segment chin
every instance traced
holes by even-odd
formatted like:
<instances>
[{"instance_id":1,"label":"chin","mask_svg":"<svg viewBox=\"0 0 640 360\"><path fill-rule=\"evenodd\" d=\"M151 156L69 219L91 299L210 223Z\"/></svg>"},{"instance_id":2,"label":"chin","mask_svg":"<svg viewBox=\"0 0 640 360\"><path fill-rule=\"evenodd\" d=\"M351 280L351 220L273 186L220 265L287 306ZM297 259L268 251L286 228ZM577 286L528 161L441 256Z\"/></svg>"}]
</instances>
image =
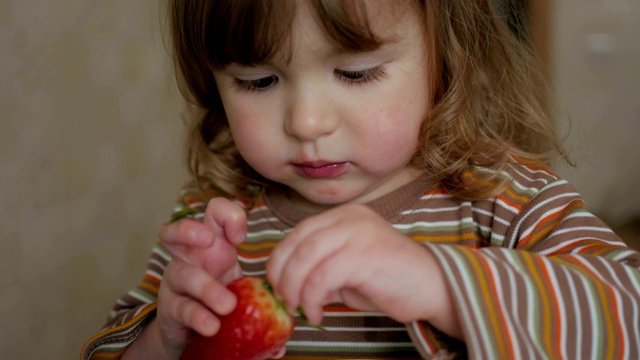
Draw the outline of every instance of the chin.
<instances>
[{"instance_id":1,"label":"chin","mask_svg":"<svg viewBox=\"0 0 640 360\"><path fill-rule=\"evenodd\" d=\"M324 192L310 191L305 191L298 194L303 198L302 201L309 203L313 205L325 207L331 207L353 202L357 202L358 196L352 195L345 192L344 191L340 192L335 191L331 192Z\"/></svg>"}]
</instances>

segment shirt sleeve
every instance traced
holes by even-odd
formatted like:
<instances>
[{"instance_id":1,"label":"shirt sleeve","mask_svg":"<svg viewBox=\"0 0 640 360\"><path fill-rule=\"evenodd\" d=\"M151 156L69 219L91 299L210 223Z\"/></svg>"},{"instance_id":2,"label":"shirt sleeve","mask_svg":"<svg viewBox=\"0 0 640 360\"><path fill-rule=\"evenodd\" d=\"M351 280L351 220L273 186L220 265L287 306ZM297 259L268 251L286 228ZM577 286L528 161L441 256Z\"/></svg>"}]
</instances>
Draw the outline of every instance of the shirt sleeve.
<instances>
[{"instance_id":1,"label":"shirt sleeve","mask_svg":"<svg viewBox=\"0 0 640 360\"><path fill-rule=\"evenodd\" d=\"M143 279L132 289L116 300L105 324L98 334L89 339L84 345L80 356L81 360L91 360L120 358L127 348L138 336L156 313L159 288L165 269L171 259L169 252L158 242L152 248ZM212 195L197 189L194 185L188 184L181 191L173 215L189 206L195 213L189 216L196 219L201 219L204 213L207 201Z\"/></svg>"},{"instance_id":2,"label":"shirt sleeve","mask_svg":"<svg viewBox=\"0 0 640 360\"><path fill-rule=\"evenodd\" d=\"M470 359L617 358L621 359L640 358L640 253L629 248L599 219L586 211L582 200L569 184L558 180L541 189L513 219L505 237L504 247L494 246L477 249L456 245L424 244L439 261L461 323L466 351ZM456 344L425 322L413 322L406 327L425 358L457 354Z\"/></svg>"}]
</instances>

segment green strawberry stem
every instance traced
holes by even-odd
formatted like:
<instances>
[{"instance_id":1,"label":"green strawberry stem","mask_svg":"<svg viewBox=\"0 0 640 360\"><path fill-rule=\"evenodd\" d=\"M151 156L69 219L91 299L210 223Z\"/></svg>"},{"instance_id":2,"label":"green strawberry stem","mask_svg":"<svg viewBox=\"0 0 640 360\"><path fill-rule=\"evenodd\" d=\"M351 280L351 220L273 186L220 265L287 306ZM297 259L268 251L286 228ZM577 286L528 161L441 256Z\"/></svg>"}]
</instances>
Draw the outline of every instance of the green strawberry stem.
<instances>
[{"instance_id":1,"label":"green strawberry stem","mask_svg":"<svg viewBox=\"0 0 640 360\"><path fill-rule=\"evenodd\" d=\"M190 215L194 215L195 211L189 207L185 207L185 208L173 214L167 222L167 224L171 224L181 219Z\"/></svg>"},{"instance_id":2,"label":"green strawberry stem","mask_svg":"<svg viewBox=\"0 0 640 360\"><path fill-rule=\"evenodd\" d=\"M297 312L303 322L304 323L308 326L324 331L325 329L321 324L313 325L315 324L310 324L308 319L304 313L303 309L301 307L297 307ZM274 295L273 289L269 282L265 281L263 281L263 288L268 292L275 298L275 293ZM276 303L277 302L279 307L280 307L286 311L286 305L284 301L276 299Z\"/></svg>"},{"instance_id":3,"label":"green strawberry stem","mask_svg":"<svg viewBox=\"0 0 640 360\"><path fill-rule=\"evenodd\" d=\"M297 308L298 315L299 315L301 319L306 325L319 330L325 331L325 329L323 325L321 324L311 324L307 318L302 308L300 307Z\"/></svg>"}]
</instances>

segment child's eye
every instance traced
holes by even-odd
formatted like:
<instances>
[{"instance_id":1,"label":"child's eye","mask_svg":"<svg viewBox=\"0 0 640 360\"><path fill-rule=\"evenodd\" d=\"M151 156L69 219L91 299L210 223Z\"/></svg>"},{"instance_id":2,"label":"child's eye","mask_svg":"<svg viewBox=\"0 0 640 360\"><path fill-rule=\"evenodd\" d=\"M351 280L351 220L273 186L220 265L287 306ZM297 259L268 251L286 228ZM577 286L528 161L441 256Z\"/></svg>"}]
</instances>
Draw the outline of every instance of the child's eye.
<instances>
[{"instance_id":1,"label":"child's eye","mask_svg":"<svg viewBox=\"0 0 640 360\"><path fill-rule=\"evenodd\" d=\"M246 91L263 91L275 85L279 80L276 75L271 75L269 76L252 80L246 80L235 78L234 81L234 85L240 89Z\"/></svg>"},{"instance_id":2,"label":"child's eye","mask_svg":"<svg viewBox=\"0 0 640 360\"><path fill-rule=\"evenodd\" d=\"M376 67L370 69L351 71L335 69L334 73L338 79L346 82L349 84L360 84L370 82L375 80L379 80L387 75L381 67Z\"/></svg>"}]
</instances>

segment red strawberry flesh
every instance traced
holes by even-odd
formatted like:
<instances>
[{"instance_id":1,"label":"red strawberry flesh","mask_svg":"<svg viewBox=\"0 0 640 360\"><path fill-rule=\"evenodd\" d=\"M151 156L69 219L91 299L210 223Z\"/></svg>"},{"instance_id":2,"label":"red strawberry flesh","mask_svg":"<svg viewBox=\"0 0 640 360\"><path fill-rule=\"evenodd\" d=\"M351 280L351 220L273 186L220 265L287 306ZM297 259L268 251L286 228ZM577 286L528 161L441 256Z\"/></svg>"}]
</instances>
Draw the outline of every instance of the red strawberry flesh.
<instances>
[{"instance_id":1,"label":"red strawberry flesh","mask_svg":"<svg viewBox=\"0 0 640 360\"><path fill-rule=\"evenodd\" d=\"M221 327L217 334L211 337L204 337L193 331L182 355L181 360L208 360L212 359L221 360L261 360L274 355L283 347L292 334L294 322L292 316L287 313L285 306L274 297L270 286L265 280L253 277L243 277L226 285L238 298L237 306L232 313L226 316L221 316Z\"/></svg>"}]
</instances>

